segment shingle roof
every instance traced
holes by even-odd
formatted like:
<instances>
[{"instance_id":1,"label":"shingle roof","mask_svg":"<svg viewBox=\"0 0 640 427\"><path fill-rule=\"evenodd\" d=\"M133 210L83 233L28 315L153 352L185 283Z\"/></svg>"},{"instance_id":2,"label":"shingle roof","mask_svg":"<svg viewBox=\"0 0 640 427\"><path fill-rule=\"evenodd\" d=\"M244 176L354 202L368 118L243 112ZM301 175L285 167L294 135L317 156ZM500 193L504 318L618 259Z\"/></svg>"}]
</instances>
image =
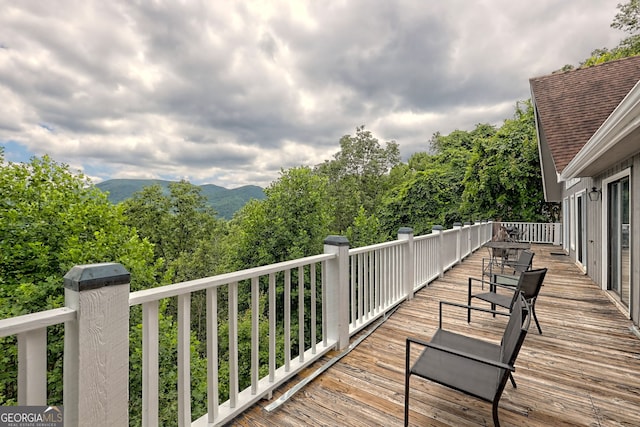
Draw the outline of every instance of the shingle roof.
<instances>
[{"instance_id":1,"label":"shingle roof","mask_svg":"<svg viewBox=\"0 0 640 427\"><path fill-rule=\"evenodd\" d=\"M539 118L538 124L550 150L555 164L556 171L560 173L575 156L640 79L640 55L589 67L530 79L531 90Z\"/></svg>"}]
</instances>

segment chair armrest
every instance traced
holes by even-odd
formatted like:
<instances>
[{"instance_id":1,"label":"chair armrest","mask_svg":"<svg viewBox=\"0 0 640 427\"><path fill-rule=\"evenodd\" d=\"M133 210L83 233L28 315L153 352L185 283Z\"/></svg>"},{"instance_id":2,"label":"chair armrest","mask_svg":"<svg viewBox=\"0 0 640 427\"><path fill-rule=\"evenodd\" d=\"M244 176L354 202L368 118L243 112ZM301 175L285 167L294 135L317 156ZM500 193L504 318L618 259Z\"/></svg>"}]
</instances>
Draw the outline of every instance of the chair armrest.
<instances>
[{"instance_id":1,"label":"chair armrest","mask_svg":"<svg viewBox=\"0 0 640 427\"><path fill-rule=\"evenodd\" d=\"M406 341L406 372L409 373L410 357L410 348L412 343L420 345L424 347L430 348L450 354L458 356L484 364L508 370L514 373L515 369L514 366L497 361L478 356L477 355L465 352L452 348L432 343L422 340L410 337L408 337Z\"/></svg>"},{"instance_id":2,"label":"chair armrest","mask_svg":"<svg viewBox=\"0 0 640 427\"><path fill-rule=\"evenodd\" d=\"M469 310L479 311L499 315L504 316L508 316L511 314L495 310L488 309L480 307L477 307L465 304L456 303L448 301L442 301L442 299L439 303L439 329L443 329L442 326L443 311L442 309L443 305L445 305L462 308Z\"/></svg>"},{"instance_id":3,"label":"chair armrest","mask_svg":"<svg viewBox=\"0 0 640 427\"><path fill-rule=\"evenodd\" d=\"M495 282L489 281L488 284L491 286L494 286L514 291L515 289L513 285L509 285L497 283ZM470 277L469 278L469 293L471 290L472 285L472 281L474 281L481 282L482 284L487 283L484 280L476 278ZM498 275L497 273L494 275Z\"/></svg>"}]
</instances>

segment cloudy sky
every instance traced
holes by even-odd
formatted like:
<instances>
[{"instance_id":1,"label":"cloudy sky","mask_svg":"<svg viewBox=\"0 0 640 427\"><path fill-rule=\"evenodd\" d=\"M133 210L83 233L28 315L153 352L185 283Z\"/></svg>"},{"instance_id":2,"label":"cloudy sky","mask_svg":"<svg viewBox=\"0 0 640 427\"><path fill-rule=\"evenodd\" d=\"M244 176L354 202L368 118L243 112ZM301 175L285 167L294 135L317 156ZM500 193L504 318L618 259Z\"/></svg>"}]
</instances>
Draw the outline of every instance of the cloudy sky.
<instances>
[{"instance_id":1,"label":"cloudy sky","mask_svg":"<svg viewBox=\"0 0 640 427\"><path fill-rule=\"evenodd\" d=\"M473 129L477 123L500 124L512 115L516 102L530 97L528 78L551 73L566 64L576 65L597 48L616 46L625 33L609 28L621 0L408 0L238 1L224 0L196 1L0 0L0 145L5 147L5 159L16 162L47 154L98 181L114 178L186 179L197 184L210 183L232 188L247 184L266 186L278 177L281 169L321 163L339 151L339 138L363 124L382 142L396 140L405 161L412 153L426 150L432 134Z\"/></svg>"}]
</instances>

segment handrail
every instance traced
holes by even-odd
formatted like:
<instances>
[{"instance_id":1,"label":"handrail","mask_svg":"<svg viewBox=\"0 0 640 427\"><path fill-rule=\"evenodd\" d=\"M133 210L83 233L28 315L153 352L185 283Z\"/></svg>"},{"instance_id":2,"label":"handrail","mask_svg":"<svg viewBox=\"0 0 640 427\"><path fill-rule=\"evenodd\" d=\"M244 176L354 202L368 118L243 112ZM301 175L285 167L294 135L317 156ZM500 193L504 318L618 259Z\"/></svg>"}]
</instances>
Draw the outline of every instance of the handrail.
<instances>
[{"instance_id":1,"label":"handrail","mask_svg":"<svg viewBox=\"0 0 640 427\"><path fill-rule=\"evenodd\" d=\"M76 315L76 311L67 307L58 308L19 316L0 320L0 338L15 335L40 329L70 321L75 319Z\"/></svg>"},{"instance_id":2,"label":"handrail","mask_svg":"<svg viewBox=\"0 0 640 427\"><path fill-rule=\"evenodd\" d=\"M224 274L167 285L161 287L142 290L134 292L130 294L129 303L130 306L140 305L144 303L177 296L184 294L241 281L250 279L257 276L262 276L315 263L330 260L336 256L332 254L322 254L313 256L257 267Z\"/></svg>"}]
</instances>

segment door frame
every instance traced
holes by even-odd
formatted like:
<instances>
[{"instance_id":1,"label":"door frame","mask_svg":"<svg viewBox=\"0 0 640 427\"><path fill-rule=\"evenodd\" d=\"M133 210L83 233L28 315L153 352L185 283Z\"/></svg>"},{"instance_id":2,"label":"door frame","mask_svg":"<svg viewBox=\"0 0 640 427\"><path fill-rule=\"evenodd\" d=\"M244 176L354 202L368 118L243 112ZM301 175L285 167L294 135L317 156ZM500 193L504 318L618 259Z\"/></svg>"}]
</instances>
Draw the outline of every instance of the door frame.
<instances>
[{"instance_id":1,"label":"door frame","mask_svg":"<svg viewBox=\"0 0 640 427\"><path fill-rule=\"evenodd\" d=\"M633 192L632 185L631 166L617 173L602 180L601 189L602 222L601 262L601 288L605 291L609 291L608 284L609 277L608 258L608 245L605 243L609 241L609 208L608 204L609 196L609 184L613 182L618 181L626 177L629 181L629 192L630 214L632 214L631 208L633 205ZM630 315L634 302L630 294L626 315ZM631 252L632 246L630 240L630 260L633 259ZM633 269L630 265L631 273ZM631 235L628 237L631 239ZM631 287L631 283L628 285Z\"/></svg>"}]
</instances>

